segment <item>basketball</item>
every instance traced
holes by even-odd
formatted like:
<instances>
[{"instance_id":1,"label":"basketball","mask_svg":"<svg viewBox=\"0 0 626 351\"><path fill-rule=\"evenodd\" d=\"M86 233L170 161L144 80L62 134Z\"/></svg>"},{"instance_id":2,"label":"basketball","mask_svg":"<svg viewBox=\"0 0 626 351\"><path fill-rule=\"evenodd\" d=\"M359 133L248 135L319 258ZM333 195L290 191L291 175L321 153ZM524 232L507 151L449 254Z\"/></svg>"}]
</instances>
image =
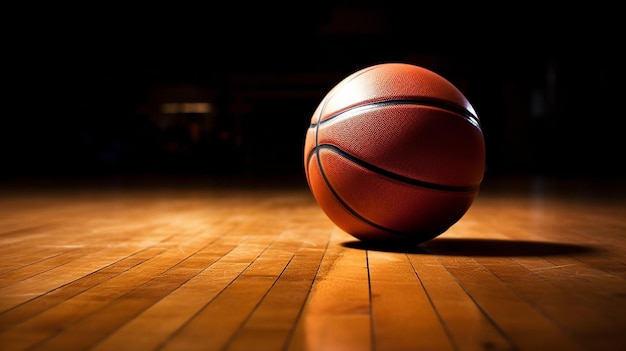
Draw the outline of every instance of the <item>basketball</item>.
<instances>
[{"instance_id":1,"label":"basketball","mask_svg":"<svg viewBox=\"0 0 626 351\"><path fill-rule=\"evenodd\" d=\"M314 112L304 140L304 164L306 180L314 198L328 218L341 229L361 241L403 242L420 243L433 239L446 231L463 217L477 196L484 175L486 151L480 121L471 104L457 87L437 73L419 66L405 63L382 63L362 69L344 78L327 93Z\"/></svg>"}]
</instances>

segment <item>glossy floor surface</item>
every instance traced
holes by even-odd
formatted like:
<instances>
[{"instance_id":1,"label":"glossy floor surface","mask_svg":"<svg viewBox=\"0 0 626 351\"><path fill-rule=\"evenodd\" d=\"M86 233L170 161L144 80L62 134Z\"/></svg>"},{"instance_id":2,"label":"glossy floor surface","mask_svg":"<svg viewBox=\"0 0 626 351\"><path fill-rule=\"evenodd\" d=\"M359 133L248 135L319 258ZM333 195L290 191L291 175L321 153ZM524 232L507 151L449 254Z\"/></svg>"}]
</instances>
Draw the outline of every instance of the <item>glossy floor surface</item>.
<instances>
[{"instance_id":1,"label":"glossy floor surface","mask_svg":"<svg viewBox=\"0 0 626 351\"><path fill-rule=\"evenodd\" d=\"M564 181L529 179L486 180L476 201L464 217L441 236L419 246L379 247L366 245L334 226L320 210L304 183L298 181L281 186L261 186L257 183L189 182L147 182L5 185L0 193L0 350L7 350L411 350L623 350L626 344L626 209L624 186L613 182Z\"/></svg>"}]
</instances>

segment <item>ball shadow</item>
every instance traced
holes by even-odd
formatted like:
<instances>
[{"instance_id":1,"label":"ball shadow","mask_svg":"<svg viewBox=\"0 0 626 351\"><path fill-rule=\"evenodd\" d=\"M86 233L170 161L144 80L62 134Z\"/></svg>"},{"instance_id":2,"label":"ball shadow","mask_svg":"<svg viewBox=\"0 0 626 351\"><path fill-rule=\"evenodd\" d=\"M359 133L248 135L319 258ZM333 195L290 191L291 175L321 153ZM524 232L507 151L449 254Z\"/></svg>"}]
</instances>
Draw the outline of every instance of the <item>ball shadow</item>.
<instances>
[{"instance_id":1,"label":"ball shadow","mask_svg":"<svg viewBox=\"0 0 626 351\"><path fill-rule=\"evenodd\" d=\"M520 256L548 256L572 254L588 254L599 250L588 246L551 242L495 239L465 238L436 238L429 241L419 244L362 242L364 241L353 241L342 243L344 247L355 249L402 253L429 254L459 256L509 257Z\"/></svg>"}]
</instances>

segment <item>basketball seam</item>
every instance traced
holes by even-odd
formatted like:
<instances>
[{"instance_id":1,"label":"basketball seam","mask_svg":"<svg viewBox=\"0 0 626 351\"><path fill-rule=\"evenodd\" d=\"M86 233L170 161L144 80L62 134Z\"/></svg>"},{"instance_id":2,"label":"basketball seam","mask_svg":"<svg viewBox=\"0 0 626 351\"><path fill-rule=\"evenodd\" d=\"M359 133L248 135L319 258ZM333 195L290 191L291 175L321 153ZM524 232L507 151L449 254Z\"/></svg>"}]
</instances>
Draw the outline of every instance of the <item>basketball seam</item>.
<instances>
[{"instance_id":1,"label":"basketball seam","mask_svg":"<svg viewBox=\"0 0 626 351\"><path fill-rule=\"evenodd\" d=\"M444 185L420 180L404 176L376 166L346 152L335 145L329 144L320 144L315 146L313 151L309 155L309 160L315 154L317 155L319 168L321 168L321 159L319 155L319 149L330 149L347 159L360 166L368 170L391 179L410 185L414 185L423 188L433 190L453 192L469 192L478 190L481 185L460 186Z\"/></svg>"},{"instance_id":2,"label":"basketball seam","mask_svg":"<svg viewBox=\"0 0 626 351\"><path fill-rule=\"evenodd\" d=\"M386 232L390 234L401 236L406 236L412 234L394 230L383 226L369 220L359 213L343 200L331 184L321 164L319 153L319 149L317 146L314 153L311 153L311 156L316 153L318 160L318 168L321 175L325 183L334 197L344 209L354 216L359 220L373 227Z\"/></svg>"},{"instance_id":3,"label":"basketball seam","mask_svg":"<svg viewBox=\"0 0 626 351\"><path fill-rule=\"evenodd\" d=\"M309 175L312 156L317 156L317 164L320 175L334 198L346 211L364 223L393 235L404 237L412 233L390 229L369 220L361 215L341 198L330 182L324 169L320 155L320 150L324 148L332 149L343 157L369 170L390 178L412 185L416 185L428 189L448 191L464 191L477 190L479 186L462 187L446 186L426 182L402 176L375 166L345 152L336 146L329 144L319 144L319 133L320 125L341 116L349 116L365 109L388 105L409 104L439 108L460 115L482 133L479 118L463 107L445 101L434 99L420 98L383 100L355 106L322 120L323 111L333 95L329 95L322 101L317 119L311 123L309 129L314 129L314 146L307 158L306 171ZM372 66L338 84L345 84L366 72L377 68L379 66Z\"/></svg>"},{"instance_id":4,"label":"basketball seam","mask_svg":"<svg viewBox=\"0 0 626 351\"><path fill-rule=\"evenodd\" d=\"M317 163L320 174L324 182L329 189L333 196L346 211L354 216L359 220L373 227L391 234L394 235L405 236L409 233L404 233L384 227L365 218L343 200L332 186L328 178L322 165L321 158L319 152L320 148L318 143L319 125L324 122L320 120L321 116L328 99L323 102L324 107L320 108L320 113L317 119L318 123L312 123L310 128L315 128L315 145L308 158L307 165L307 173L310 172L308 169L310 165L310 160L315 154L317 157Z\"/></svg>"},{"instance_id":5,"label":"basketball seam","mask_svg":"<svg viewBox=\"0 0 626 351\"><path fill-rule=\"evenodd\" d=\"M397 99L395 100L388 100L372 102L367 104L358 105L342 111L323 120L321 120L321 110L317 122L311 123L311 128L316 128L320 124L324 124L341 116L357 114L360 111L377 107L395 105L414 105L439 108L459 115L461 116L480 131L480 122L478 118L467 110L456 105L450 104L440 100L428 99Z\"/></svg>"}]
</instances>

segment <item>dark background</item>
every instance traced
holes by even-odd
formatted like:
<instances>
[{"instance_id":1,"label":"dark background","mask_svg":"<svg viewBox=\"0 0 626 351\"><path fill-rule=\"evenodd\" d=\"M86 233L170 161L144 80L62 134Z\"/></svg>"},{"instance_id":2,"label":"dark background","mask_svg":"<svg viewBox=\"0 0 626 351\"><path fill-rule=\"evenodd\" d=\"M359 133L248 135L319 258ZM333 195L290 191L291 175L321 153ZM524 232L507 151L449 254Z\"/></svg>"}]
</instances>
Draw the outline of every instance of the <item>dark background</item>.
<instances>
[{"instance_id":1,"label":"dark background","mask_svg":"<svg viewBox=\"0 0 626 351\"><path fill-rule=\"evenodd\" d=\"M3 179L15 179L177 174L270 176L303 174L303 139L313 111L328 90L351 72L382 62L408 62L431 69L454 83L468 97L481 119L487 147L487 176L514 174L611 179L624 178L624 152L626 148L622 130L624 117L624 37L619 10L600 4L562 8L525 2L479 8L466 5L393 2L342 2L320 1L278 5L235 3L192 7L167 5L159 8L78 6L25 8L5 13L14 24L4 35L4 107L1 118L0 165ZM211 112L166 114L161 109L164 103L180 104L187 102L210 103Z\"/></svg>"}]
</instances>

